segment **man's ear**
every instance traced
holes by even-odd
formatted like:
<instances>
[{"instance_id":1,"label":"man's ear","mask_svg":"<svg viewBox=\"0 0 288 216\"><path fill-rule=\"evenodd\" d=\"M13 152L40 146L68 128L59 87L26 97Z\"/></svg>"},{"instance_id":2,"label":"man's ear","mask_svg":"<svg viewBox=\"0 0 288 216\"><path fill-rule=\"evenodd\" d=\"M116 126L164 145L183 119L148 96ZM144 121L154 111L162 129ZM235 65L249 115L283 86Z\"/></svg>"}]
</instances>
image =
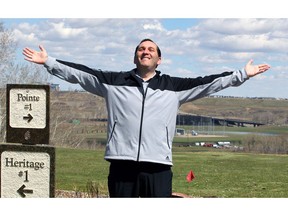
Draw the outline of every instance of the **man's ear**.
<instances>
[{"instance_id":1,"label":"man's ear","mask_svg":"<svg viewBox=\"0 0 288 216\"><path fill-rule=\"evenodd\" d=\"M160 56L158 62L157 60L157 65L160 65L162 61L162 58Z\"/></svg>"}]
</instances>

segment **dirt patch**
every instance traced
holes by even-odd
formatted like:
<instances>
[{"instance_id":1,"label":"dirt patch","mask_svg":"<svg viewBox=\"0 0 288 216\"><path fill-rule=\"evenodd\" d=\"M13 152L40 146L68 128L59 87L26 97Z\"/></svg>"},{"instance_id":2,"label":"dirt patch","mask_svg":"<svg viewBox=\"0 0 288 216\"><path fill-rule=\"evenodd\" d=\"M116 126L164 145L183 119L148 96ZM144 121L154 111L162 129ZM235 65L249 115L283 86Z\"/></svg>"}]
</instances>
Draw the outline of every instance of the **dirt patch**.
<instances>
[{"instance_id":1,"label":"dirt patch","mask_svg":"<svg viewBox=\"0 0 288 216\"><path fill-rule=\"evenodd\" d=\"M85 192L73 191L60 190L56 190L55 193L55 198L108 198L108 196L96 194L92 195L94 194L89 194Z\"/></svg>"},{"instance_id":2,"label":"dirt patch","mask_svg":"<svg viewBox=\"0 0 288 216\"><path fill-rule=\"evenodd\" d=\"M87 193L74 191L56 190L55 193L55 198L109 198L108 196L94 195L94 196ZM193 198L190 196L182 193L174 192L173 192L171 197L174 198Z\"/></svg>"}]
</instances>

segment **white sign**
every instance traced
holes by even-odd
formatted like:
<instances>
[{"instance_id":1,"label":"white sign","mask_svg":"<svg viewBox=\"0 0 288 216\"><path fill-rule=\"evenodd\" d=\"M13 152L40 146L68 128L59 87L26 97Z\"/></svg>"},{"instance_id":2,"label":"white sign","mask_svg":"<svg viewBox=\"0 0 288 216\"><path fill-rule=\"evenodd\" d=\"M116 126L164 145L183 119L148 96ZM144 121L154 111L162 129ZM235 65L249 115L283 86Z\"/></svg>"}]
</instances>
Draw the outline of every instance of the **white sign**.
<instances>
[{"instance_id":1,"label":"white sign","mask_svg":"<svg viewBox=\"0 0 288 216\"><path fill-rule=\"evenodd\" d=\"M10 90L10 114L9 119L10 119L9 123L10 127L15 128L31 128L42 129L46 127L46 102L47 94L44 89L31 89L15 88Z\"/></svg>"},{"instance_id":2,"label":"white sign","mask_svg":"<svg viewBox=\"0 0 288 216\"><path fill-rule=\"evenodd\" d=\"M45 152L21 152L11 151L3 151L1 155L1 197L6 198L32 198L49 197L50 193L50 164L51 160L49 154Z\"/></svg>"}]
</instances>

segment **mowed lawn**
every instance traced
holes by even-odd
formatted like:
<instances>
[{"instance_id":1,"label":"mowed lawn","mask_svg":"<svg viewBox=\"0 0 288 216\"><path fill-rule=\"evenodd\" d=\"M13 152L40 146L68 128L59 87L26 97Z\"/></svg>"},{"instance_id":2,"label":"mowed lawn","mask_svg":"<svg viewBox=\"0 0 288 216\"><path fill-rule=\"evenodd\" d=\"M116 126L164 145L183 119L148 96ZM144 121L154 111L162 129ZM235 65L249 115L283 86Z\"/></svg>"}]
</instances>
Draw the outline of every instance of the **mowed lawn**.
<instances>
[{"instance_id":1,"label":"mowed lawn","mask_svg":"<svg viewBox=\"0 0 288 216\"><path fill-rule=\"evenodd\" d=\"M173 170L173 192L183 193L192 197L246 198L284 198L288 197L288 155L271 155L229 152L219 149L207 151L202 147L175 147L173 153L173 159L174 163ZM56 180L55 184L56 190L69 190L87 192L91 189L91 185L97 189L101 195L108 195L107 182L109 163L104 160L104 149L93 150L56 148L56 172L55 174ZM191 169L196 177L191 182L187 182L186 176Z\"/></svg>"},{"instance_id":2,"label":"mowed lawn","mask_svg":"<svg viewBox=\"0 0 288 216\"><path fill-rule=\"evenodd\" d=\"M288 197L288 178L287 174L288 170L288 155L274 155L252 154L245 153L223 152L220 151L210 152L174 152L174 179L173 186L174 190L196 197L207 197L252 198L250 197L265 198ZM186 176L190 169L194 172L195 177L191 183L186 181Z\"/></svg>"}]
</instances>

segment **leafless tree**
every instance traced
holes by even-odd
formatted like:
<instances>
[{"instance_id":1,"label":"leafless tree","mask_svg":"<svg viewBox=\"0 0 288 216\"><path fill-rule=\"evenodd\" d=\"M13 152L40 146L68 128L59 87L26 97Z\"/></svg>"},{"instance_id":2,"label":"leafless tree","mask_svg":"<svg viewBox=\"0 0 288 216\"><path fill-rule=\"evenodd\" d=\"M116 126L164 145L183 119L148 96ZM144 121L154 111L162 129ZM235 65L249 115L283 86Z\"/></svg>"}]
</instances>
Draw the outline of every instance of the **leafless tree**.
<instances>
[{"instance_id":1,"label":"leafless tree","mask_svg":"<svg viewBox=\"0 0 288 216\"><path fill-rule=\"evenodd\" d=\"M5 112L6 114L6 85L9 84L40 84L38 83L44 84L48 82L51 77L47 73L42 71L44 69L38 65L27 63L19 63L16 58L17 54L17 42L13 34L13 30L4 28L4 23L0 22L0 98L1 102L0 107L1 105L0 116L1 116L0 123L1 123L0 128L1 129L0 140L3 142L6 138L6 127L5 123L6 117Z\"/></svg>"}]
</instances>

